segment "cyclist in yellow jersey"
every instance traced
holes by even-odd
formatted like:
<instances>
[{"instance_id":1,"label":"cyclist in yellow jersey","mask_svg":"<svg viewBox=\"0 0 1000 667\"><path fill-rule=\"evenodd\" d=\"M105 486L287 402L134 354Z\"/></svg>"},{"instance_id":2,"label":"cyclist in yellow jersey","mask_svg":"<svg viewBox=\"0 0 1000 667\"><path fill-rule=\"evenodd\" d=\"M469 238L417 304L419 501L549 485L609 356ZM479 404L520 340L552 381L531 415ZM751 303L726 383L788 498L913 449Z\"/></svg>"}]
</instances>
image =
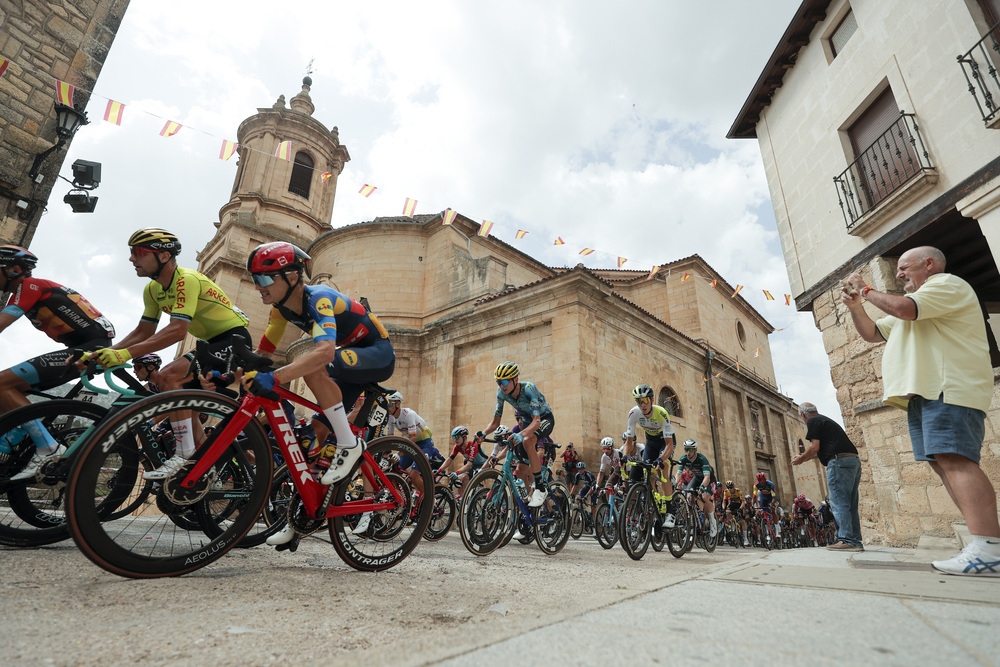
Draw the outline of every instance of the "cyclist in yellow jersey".
<instances>
[{"instance_id":1,"label":"cyclist in yellow jersey","mask_svg":"<svg viewBox=\"0 0 1000 667\"><path fill-rule=\"evenodd\" d=\"M676 443L676 436L667 411L661 406L653 404L653 389L648 385L642 384L635 387L632 393L637 405L629 411L623 453L627 456L635 456L637 427L641 427L645 431L646 439L643 455L644 462L663 466L663 460L672 457ZM663 519L663 526L671 529L674 525L674 514L672 510L673 484L667 475L667 481L660 484L662 492L669 504L667 513ZM641 470L634 466L629 476L632 481L641 480Z\"/></svg>"},{"instance_id":2,"label":"cyclist in yellow jersey","mask_svg":"<svg viewBox=\"0 0 1000 667\"><path fill-rule=\"evenodd\" d=\"M144 228L133 233L128 242L131 262L138 276L151 278L143 293L145 309L136 328L117 344L84 355L84 360L96 356L105 367L123 364L133 358L156 352L179 342L188 334L211 343L213 354L223 359L231 345L239 343L252 350L252 340L247 330L248 318L235 307L217 285L198 271L177 267L176 256L181 252L181 242L172 232L157 228ZM194 453L197 443L204 441L204 434L200 423L189 410L170 414L170 419L176 441L176 454L158 469L144 473L144 479L160 480L175 474ZM176 390L186 385L199 389L198 380L189 373L193 353L188 353L163 367L158 374L158 387L160 391ZM161 331L156 330L162 312L169 315L170 322Z\"/></svg>"}]
</instances>

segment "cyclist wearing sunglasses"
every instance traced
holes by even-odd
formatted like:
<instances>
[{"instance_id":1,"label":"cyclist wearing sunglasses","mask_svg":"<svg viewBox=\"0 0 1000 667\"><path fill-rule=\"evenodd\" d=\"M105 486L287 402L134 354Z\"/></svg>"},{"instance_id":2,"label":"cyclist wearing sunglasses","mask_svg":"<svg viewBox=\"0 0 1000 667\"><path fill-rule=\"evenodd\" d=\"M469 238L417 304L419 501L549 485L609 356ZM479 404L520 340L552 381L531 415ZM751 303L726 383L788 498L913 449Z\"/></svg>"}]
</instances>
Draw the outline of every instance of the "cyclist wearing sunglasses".
<instances>
[{"instance_id":1,"label":"cyclist wearing sunglasses","mask_svg":"<svg viewBox=\"0 0 1000 667\"><path fill-rule=\"evenodd\" d=\"M142 228L129 237L130 259L137 276L150 279L143 292L144 311L135 329L115 345L84 355L83 361L96 356L105 367L123 364L131 359L157 352L182 341L186 334L213 343L213 355L224 359L234 340L239 340L248 347L252 345L246 316L235 307L215 283L199 272L179 267L176 260L181 251L180 240L169 231L158 228ZM176 442L176 454L159 468L143 474L144 479L161 480L175 474L194 453L197 443L204 441L204 431L192 411L182 411L169 415ZM195 353L191 352L169 363L157 372L157 385L160 391L171 391L187 386L200 390L201 384L188 372ZM157 331L161 313L167 313L170 319L165 327Z\"/></svg>"},{"instance_id":2,"label":"cyclist wearing sunglasses","mask_svg":"<svg viewBox=\"0 0 1000 667\"><path fill-rule=\"evenodd\" d=\"M663 459L672 457L676 444L676 436L667 410L661 406L653 404L654 391L649 385L641 384L634 388L632 393L637 405L628 413L623 450L624 454L631 457L636 455L636 436L638 428L642 428L646 435L642 456L645 463L656 463L662 466ZM629 474L631 481L638 481L642 479L642 470L633 466ZM668 512L663 521L665 527L672 528L674 524L673 512ZM668 502L672 499L674 488L669 480L664 485Z\"/></svg>"},{"instance_id":3,"label":"cyclist wearing sunglasses","mask_svg":"<svg viewBox=\"0 0 1000 667\"><path fill-rule=\"evenodd\" d=\"M542 476L540 458L535 445L538 439L551 435L554 427L554 416L544 396L532 382L519 382L519 365L513 362L502 362L495 370L494 374L498 386L496 411L493 419L483 432L492 433L500 424L505 402L514 406L516 410L531 416L531 420L526 427L509 436L516 448L516 453L527 457L534 480L535 488L529 503L530 507L538 507L542 505L547 494L547 487Z\"/></svg>"},{"instance_id":4,"label":"cyclist wearing sunglasses","mask_svg":"<svg viewBox=\"0 0 1000 667\"><path fill-rule=\"evenodd\" d=\"M69 288L48 280L31 277L39 258L27 250L15 245L1 245L0 250L0 292L9 292L13 294L0 314L0 333L22 316L26 316L33 326L53 340L70 348L93 350L108 345L115 334L114 326L81 295ZM76 371L65 365L71 353L68 349L43 354L0 372L0 413L30 404L24 393L31 389L44 391L75 379ZM36 448L34 456L22 470L11 478L17 480L33 478L46 458L60 454L59 447L39 421L29 425L26 434L32 438ZM24 438L25 433L21 432L0 441L0 452L8 451L14 437Z\"/></svg>"},{"instance_id":5,"label":"cyclist wearing sunglasses","mask_svg":"<svg viewBox=\"0 0 1000 667\"><path fill-rule=\"evenodd\" d=\"M312 350L288 365L269 373L246 374L252 391L271 392L274 386L301 377L315 396L323 417L330 425L337 439L337 449L328 469L321 479L322 484L332 484L347 476L364 449L364 440L352 433L344 405L354 405L365 383L386 381L393 375L395 355L386 330L375 315L368 312L362 304L328 286L306 284L311 258L301 249L287 242L273 242L261 245L253 250L247 260L247 267L264 304L272 305L269 323L258 346L257 354L269 355L275 351L289 322L311 335L316 345ZM268 543L279 544L277 534ZM295 534L290 530L288 540Z\"/></svg>"}]
</instances>

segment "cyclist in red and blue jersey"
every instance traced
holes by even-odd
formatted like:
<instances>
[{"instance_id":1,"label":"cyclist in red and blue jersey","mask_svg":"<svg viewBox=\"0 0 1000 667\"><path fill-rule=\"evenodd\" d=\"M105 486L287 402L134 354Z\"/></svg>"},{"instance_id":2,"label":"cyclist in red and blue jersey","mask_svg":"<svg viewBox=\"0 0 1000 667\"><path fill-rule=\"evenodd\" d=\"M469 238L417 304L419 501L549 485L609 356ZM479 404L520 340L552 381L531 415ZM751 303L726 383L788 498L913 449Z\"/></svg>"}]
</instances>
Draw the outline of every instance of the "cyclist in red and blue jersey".
<instances>
[{"instance_id":1,"label":"cyclist in red and blue jersey","mask_svg":"<svg viewBox=\"0 0 1000 667\"><path fill-rule=\"evenodd\" d=\"M53 340L70 348L93 350L109 345L116 332L110 322L78 292L52 281L31 277L39 259L31 252L18 246L4 245L0 247L0 292L11 292L12 296L0 313L0 333L25 315L33 326ZM69 348L40 355L0 372L0 413L30 404L24 393L30 389L46 390L73 380L78 374L73 366L66 365L72 353ZM46 458L60 455L64 450L36 419L25 426L36 447L35 454L20 472L10 479L17 480L33 478ZM0 451L10 448L13 438L20 433L0 441Z\"/></svg>"},{"instance_id":2,"label":"cyclist in red and blue jersey","mask_svg":"<svg viewBox=\"0 0 1000 667\"><path fill-rule=\"evenodd\" d=\"M461 497L471 477L487 463L487 457L482 450L482 445L485 437L483 432L477 432L472 440L468 440L469 432L468 428L464 426L458 426L453 429L451 435L454 445L450 454L439 467L438 472L444 475L448 465L460 455L463 457L464 464L450 475L455 479L462 482L456 497Z\"/></svg>"},{"instance_id":3,"label":"cyclist in red and blue jersey","mask_svg":"<svg viewBox=\"0 0 1000 667\"><path fill-rule=\"evenodd\" d=\"M775 493L775 485L766 476L765 472L758 472L753 490L758 509L766 513L770 513L770 505Z\"/></svg>"},{"instance_id":4,"label":"cyclist in red and blue jersey","mask_svg":"<svg viewBox=\"0 0 1000 667\"><path fill-rule=\"evenodd\" d=\"M303 250L287 242L273 242L260 245L251 252L247 262L247 268L264 303L272 306L269 322L256 352L267 356L275 351L288 323L310 334L315 344L313 349L295 361L272 372L253 372L246 375L251 391L265 396L272 395L275 386L299 377L303 377L337 438L337 450L320 482L330 485L346 477L364 451L364 440L352 433L344 405L353 405L362 390L363 384L388 380L394 371L395 354L387 332L376 316L352 298L328 286L305 284L311 258ZM295 530L290 527L267 540L270 545L281 545L291 541Z\"/></svg>"},{"instance_id":5,"label":"cyclist in red and blue jersey","mask_svg":"<svg viewBox=\"0 0 1000 667\"><path fill-rule=\"evenodd\" d=\"M496 367L494 374L498 386L497 401L494 418L483 431L491 434L500 424L505 402L509 403L518 411L531 416L531 420L526 427L510 435L516 453L527 457L534 480L535 488L528 505L532 507L542 506L547 494L547 487L541 472L541 461L535 445L538 439L550 435L554 427L554 416L544 396L532 382L519 382L519 365L513 362L503 362Z\"/></svg>"}]
</instances>

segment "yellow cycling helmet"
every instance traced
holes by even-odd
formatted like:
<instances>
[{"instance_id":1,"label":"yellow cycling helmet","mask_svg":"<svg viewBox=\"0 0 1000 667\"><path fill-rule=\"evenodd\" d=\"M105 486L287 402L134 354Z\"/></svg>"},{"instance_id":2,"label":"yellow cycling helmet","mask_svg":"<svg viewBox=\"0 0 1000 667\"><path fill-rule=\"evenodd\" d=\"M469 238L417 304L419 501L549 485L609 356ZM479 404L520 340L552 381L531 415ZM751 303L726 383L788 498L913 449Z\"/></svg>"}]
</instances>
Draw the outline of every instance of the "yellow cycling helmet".
<instances>
[{"instance_id":1,"label":"yellow cycling helmet","mask_svg":"<svg viewBox=\"0 0 1000 667\"><path fill-rule=\"evenodd\" d=\"M497 366L494 375L497 380L509 380L519 376L519 365L513 362L504 362Z\"/></svg>"},{"instance_id":2,"label":"yellow cycling helmet","mask_svg":"<svg viewBox=\"0 0 1000 667\"><path fill-rule=\"evenodd\" d=\"M163 251L170 252L174 257L181 253L181 244L177 236L166 230L159 228L143 228L133 233L129 239L128 244L132 248L137 246L151 249L158 252Z\"/></svg>"}]
</instances>

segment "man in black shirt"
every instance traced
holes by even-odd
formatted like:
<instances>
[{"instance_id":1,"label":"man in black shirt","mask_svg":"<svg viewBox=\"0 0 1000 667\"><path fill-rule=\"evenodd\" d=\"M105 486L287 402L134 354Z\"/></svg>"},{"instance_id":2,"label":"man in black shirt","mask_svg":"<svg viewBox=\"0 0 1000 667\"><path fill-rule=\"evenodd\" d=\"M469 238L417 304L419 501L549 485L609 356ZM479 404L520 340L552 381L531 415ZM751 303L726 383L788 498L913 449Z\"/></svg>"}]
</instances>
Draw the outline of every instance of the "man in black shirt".
<instances>
[{"instance_id":1,"label":"man in black shirt","mask_svg":"<svg viewBox=\"0 0 1000 667\"><path fill-rule=\"evenodd\" d=\"M809 443L804 452L792 458L791 462L793 466L817 458L826 468L830 504L838 526L838 542L826 548L836 551L864 551L860 529L859 502L859 486L861 474L861 466L857 450L841 426L829 418L819 414L816 406L810 403L801 403L800 416L807 425L806 439Z\"/></svg>"}]
</instances>

